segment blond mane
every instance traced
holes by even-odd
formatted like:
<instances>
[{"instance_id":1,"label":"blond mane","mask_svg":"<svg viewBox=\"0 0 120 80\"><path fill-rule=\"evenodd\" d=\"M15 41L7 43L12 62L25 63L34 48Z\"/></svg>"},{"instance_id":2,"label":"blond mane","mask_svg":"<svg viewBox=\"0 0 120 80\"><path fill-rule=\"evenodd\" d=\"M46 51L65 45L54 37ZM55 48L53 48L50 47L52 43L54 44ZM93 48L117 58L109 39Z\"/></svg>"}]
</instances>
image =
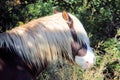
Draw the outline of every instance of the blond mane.
<instances>
[{"instance_id":1,"label":"blond mane","mask_svg":"<svg viewBox=\"0 0 120 80\"><path fill-rule=\"evenodd\" d=\"M0 38L0 45L1 45L5 42L8 48L11 48L12 45L12 47L18 56L19 56L26 62L31 65L35 65L35 66L40 68L46 64L56 60L60 58L65 57L70 59L73 60L72 52L71 47L71 43L73 40L72 36L70 32L70 30L65 20L63 19L62 14L63 13L58 13L53 15L44 17L34 20L33 20L26 24L18 27L14 28L13 29L6 32L7 39L3 38ZM77 33L77 35L80 41L82 41L88 44L89 42L89 40L85 30L84 29L82 25L76 17L71 14L69 14L73 20L74 24L72 25L74 26Z\"/></svg>"}]
</instances>

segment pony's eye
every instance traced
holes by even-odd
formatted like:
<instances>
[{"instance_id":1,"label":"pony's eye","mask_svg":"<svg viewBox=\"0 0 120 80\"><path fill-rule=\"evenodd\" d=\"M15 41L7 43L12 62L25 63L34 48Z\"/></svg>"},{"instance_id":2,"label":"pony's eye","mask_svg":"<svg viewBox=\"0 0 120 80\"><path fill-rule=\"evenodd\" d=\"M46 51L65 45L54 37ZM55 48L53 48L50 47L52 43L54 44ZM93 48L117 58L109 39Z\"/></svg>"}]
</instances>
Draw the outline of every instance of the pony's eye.
<instances>
[{"instance_id":1,"label":"pony's eye","mask_svg":"<svg viewBox=\"0 0 120 80\"><path fill-rule=\"evenodd\" d=\"M82 57L86 55L87 51L87 49L82 47L78 50L78 53L77 51L78 56L81 56Z\"/></svg>"}]
</instances>

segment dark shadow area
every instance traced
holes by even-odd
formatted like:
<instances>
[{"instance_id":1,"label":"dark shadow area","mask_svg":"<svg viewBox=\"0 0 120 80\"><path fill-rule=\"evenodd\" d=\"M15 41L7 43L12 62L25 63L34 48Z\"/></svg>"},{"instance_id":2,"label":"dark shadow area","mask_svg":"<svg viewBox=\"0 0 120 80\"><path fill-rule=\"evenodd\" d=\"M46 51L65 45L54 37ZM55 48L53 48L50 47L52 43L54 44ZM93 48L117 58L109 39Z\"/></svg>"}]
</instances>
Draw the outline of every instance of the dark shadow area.
<instances>
[{"instance_id":1,"label":"dark shadow area","mask_svg":"<svg viewBox=\"0 0 120 80\"><path fill-rule=\"evenodd\" d=\"M19 22L17 21L23 21L24 23L25 19L26 16L20 13L22 13L21 10L27 5L24 3L14 2L14 0L3 0L5 1L0 1L0 13L1 11L0 16L0 32L3 32L15 26L17 26L15 25ZM19 17L20 16L22 17Z\"/></svg>"},{"instance_id":2,"label":"dark shadow area","mask_svg":"<svg viewBox=\"0 0 120 80\"><path fill-rule=\"evenodd\" d=\"M114 61L113 63L109 63L106 65L106 69L103 71L104 77L105 75L104 80L113 80L114 79L119 80L120 78L120 73L116 73L117 71L116 70L118 69L115 69L120 67L120 61L118 60ZM118 70L118 72L119 72L119 71Z\"/></svg>"}]
</instances>

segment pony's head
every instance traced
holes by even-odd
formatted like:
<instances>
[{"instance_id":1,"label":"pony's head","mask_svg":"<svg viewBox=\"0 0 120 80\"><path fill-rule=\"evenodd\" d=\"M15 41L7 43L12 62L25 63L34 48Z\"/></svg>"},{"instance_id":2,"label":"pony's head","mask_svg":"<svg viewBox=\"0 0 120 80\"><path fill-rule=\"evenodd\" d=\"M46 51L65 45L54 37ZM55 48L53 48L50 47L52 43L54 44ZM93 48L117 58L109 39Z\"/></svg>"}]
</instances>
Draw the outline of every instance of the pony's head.
<instances>
[{"instance_id":1,"label":"pony's head","mask_svg":"<svg viewBox=\"0 0 120 80\"><path fill-rule=\"evenodd\" d=\"M79 20L74 16L64 11L63 10L62 15L64 19L68 25L70 29L71 34L73 38L73 40L71 44L72 52L74 60L74 61L84 69L85 69L89 68L95 64L95 56L89 44L89 39L85 30Z\"/></svg>"}]
</instances>

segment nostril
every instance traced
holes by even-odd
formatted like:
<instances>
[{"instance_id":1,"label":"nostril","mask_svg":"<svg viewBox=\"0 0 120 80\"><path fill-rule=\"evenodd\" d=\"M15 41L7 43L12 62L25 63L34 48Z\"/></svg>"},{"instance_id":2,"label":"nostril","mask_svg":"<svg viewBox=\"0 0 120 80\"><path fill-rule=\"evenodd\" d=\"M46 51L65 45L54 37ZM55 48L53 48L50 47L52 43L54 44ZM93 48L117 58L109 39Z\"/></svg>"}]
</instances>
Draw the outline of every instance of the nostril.
<instances>
[{"instance_id":1,"label":"nostril","mask_svg":"<svg viewBox=\"0 0 120 80\"><path fill-rule=\"evenodd\" d=\"M90 62L86 61L87 64Z\"/></svg>"},{"instance_id":2,"label":"nostril","mask_svg":"<svg viewBox=\"0 0 120 80\"><path fill-rule=\"evenodd\" d=\"M90 63L87 61L86 60L86 64L89 68L93 66L95 64Z\"/></svg>"},{"instance_id":3,"label":"nostril","mask_svg":"<svg viewBox=\"0 0 120 80\"><path fill-rule=\"evenodd\" d=\"M89 66L91 64L87 61L86 60L86 65Z\"/></svg>"}]
</instances>

